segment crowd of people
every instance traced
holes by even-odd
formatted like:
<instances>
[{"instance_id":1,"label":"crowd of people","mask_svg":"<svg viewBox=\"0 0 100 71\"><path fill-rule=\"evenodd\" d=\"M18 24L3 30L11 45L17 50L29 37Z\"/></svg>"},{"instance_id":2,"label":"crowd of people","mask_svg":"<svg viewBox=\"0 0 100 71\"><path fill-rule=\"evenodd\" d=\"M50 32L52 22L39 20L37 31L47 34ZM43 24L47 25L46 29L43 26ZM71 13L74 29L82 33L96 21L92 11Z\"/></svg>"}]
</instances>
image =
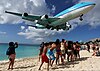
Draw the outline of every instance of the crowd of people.
<instances>
[{"instance_id":1,"label":"crowd of people","mask_svg":"<svg viewBox=\"0 0 100 71\"><path fill-rule=\"evenodd\" d=\"M47 67L47 71L49 71L49 64L52 68L53 63L55 62L56 65L63 64L63 65L67 62L71 61L75 61L76 59L80 59L80 50L83 50L81 49L86 50L89 52L90 52L90 44L88 43L83 44L78 42L78 41L75 42L71 41L67 41L64 39L63 38L61 42L58 38L55 42L50 42L46 43L42 42L41 46L40 44L40 50L39 48L40 52L39 57L39 62L41 58L41 64L39 68L40 71L41 69L41 68L44 62L46 62L48 64ZM99 47L97 47L93 44L95 46L92 46L93 53L92 56L100 56L100 54ZM66 60L68 61L65 61Z\"/></svg>"},{"instance_id":2,"label":"crowd of people","mask_svg":"<svg viewBox=\"0 0 100 71\"><path fill-rule=\"evenodd\" d=\"M41 68L44 62L46 62L48 64L47 67L47 71L49 70L49 65L52 66L55 60L56 65L59 65L60 63L64 65L66 62L65 63L66 57L68 62L71 61L73 61L77 59L78 58L80 58L80 56L79 52L81 47L79 43L77 42L69 41L65 42L67 41L64 39L62 39L61 43L59 39L58 38L55 42L51 42L45 43L43 41L40 47L39 61L41 58L41 64L39 68L40 71L41 69ZM66 55L67 53L67 57Z\"/></svg>"},{"instance_id":3,"label":"crowd of people","mask_svg":"<svg viewBox=\"0 0 100 71\"><path fill-rule=\"evenodd\" d=\"M63 65L70 61L75 61L76 59L80 59L80 50L88 50L86 51L90 52L91 47L89 43L82 44L77 41L75 42L71 41L67 41L64 39L61 40L61 42L58 38L55 42L45 42L47 43L42 42L40 46L40 47L39 51L40 49L39 56L39 60L41 63L39 69L40 71L41 69L41 68L44 62L48 64L47 67L47 71L49 71L49 66L50 66L52 67L55 61L56 66L57 65L61 64ZM8 55L9 61L8 71L9 69L13 69L13 67L16 55L15 49L18 47L18 43L17 42L13 43L15 42L9 42L9 47L6 52L6 55ZM98 48L94 43L92 47L93 52L92 56L100 56L99 46Z\"/></svg>"},{"instance_id":4,"label":"crowd of people","mask_svg":"<svg viewBox=\"0 0 100 71\"><path fill-rule=\"evenodd\" d=\"M96 44L93 44L92 51L93 49L93 53L92 56L100 56L99 46L96 46Z\"/></svg>"}]
</instances>

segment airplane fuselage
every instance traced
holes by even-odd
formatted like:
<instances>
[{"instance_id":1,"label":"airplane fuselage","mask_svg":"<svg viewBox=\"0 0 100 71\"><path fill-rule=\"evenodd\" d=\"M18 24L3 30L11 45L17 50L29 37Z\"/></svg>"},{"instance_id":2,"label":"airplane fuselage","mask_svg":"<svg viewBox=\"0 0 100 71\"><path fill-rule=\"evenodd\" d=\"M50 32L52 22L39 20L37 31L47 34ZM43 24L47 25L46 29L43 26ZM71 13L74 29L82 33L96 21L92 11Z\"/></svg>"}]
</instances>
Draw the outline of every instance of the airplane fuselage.
<instances>
[{"instance_id":1,"label":"airplane fuselage","mask_svg":"<svg viewBox=\"0 0 100 71\"><path fill-rule=\"evenodd\" d=\"M73 6L72 7L65 10L55 16L56 17L62 18L58 20L51 23L51 25L56 26L57 26L58 22L60 26L62 24L63 24L69 21L70 20L74 19L81 16L83 14L85 14L92 9L95 5L94 3L88 2L84 2L77 4Z\"/></svg>"}]
</instances>

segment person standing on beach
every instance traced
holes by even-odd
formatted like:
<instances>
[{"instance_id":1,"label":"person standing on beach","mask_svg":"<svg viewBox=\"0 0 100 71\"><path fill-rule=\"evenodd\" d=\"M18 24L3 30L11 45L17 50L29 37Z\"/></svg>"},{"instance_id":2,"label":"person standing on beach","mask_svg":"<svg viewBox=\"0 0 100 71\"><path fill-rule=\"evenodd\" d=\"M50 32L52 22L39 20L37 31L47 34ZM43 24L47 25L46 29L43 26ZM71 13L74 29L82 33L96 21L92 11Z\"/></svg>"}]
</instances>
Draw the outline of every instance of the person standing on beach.
<instances>
[{"instance_id":1,"label":"person standing on beach","mask_svg":"<svg viewBox=\"0 0 100 71\"><path fill-rule=\"evenodd\" d=\"M73 52L73 42L72 41L68 41L68 45L67 49L68 47L67 56L67 60L69 63L69 59L71 56L71 60L72 62Z\"/></svg>"},{"instance_id":2,"label":"person standing on beach","mask_svg":"<svg viewBox=\"0 0 100 71\"><path fill-rule=\"evenodd\" d=\"M92 56L95 56L96 52L96 44L94 42L92 48L93 52Z\"/></svg>"},{"instance_id":3,"label":"person standing on beach","mask_svg":"<svg viewBox=\"0 0 100 71\"><path fill-rule=\"evenodd\" d=\"M56 48L56 44L54 42L50 42L50 47L48 51L49 64L52 66L55 60L54 52L52 51Z\"/></svg>"},{"instance_id":4,"label":"person standing on beach","mask_svg":"<svg viewBox=\"0 0 100 71\"><path fill-rule=\"evenodd\" d=\"M87 45L87 51L90 52L90 46L88 42Z\"/></svg>"},{"instance_id":5,"label":"person standing on beach","mask_svg":"<svg viewBox=\"0 0 100 71\"><path fill-rule=\"evenodd\" d=\"M14 42L9 42L9 47L6 53L7 56L8 54L9 61L9 65L8 70L11 69L13 69L14 62L16 55L15 48L19 47L18 46L18 43L16 41L14 45Z\"/></svg>"},{"instance_id":6,"label":"person standing on beach","mask_svg":"<svg viewBox=\"0 0 100 71\"><path fill-rule=\"evenodd\" d=\"M64 39L62 39L61 46L61 52L64 59L66 59L66 53L65 55L66 45L66 40Z\"/></svg>"},{"instance_id":7,"label":"person standing on beach","mask_svg":"<svg viewBox=\"0 0 100 71\"><path fill-rule=\"evenodd\" d=\"M77 53L76 57L80 59L80 52L79 54L81 46L80 45L78 41L76 43L76 53Z\"/></svg>"},{"instance_id":8,"label":"person standing on beach","mask_svg":"<svg viewBox=\"0 0 100 71\"><path fill-rule=\"evenodd\" d=\"M58 62L59 65L59 57L61 57L61 61L63 65L64 63L64 59L62 57L61 48L60 50L61 45L60 44L60 40L58 38L56 41L57 45L56 46L56 66Z\"/></svg>"},{"instance_id":9,"label":"person standing on beach","mask_svg":"<svg viewBox=\"0 0 100 71\"><path fill-rule=\"evenodd\" d=\"M48 64L47 67L47 71L49 71L49 60L46 54L47 54L47 51L50 46L49 43L44 43L44 46L43 51L41 57L42 59L41 64L39 68L40 71L41 69L41 68L44 62L46 62Z\"/></svg>"},{"instance_id":10,"label":"person standing on beach","mask_svg":"<svg viewBox=\"0 0 100 71\"><path fill-rule=\"evenodd\" d=\"M77 56L77 51L76 46L76 42L74 42L73 45L74 50L73 51L74 60L76 60Z\"/></svg>"},{"instance_id":11,"label":"person standing on beach","mask_svg":"<svg viewBox=\"0 0 100 71\"><path fill-rule=\"evenodd\" d=\"M39 62L44 48L44 43L43 41L40 45L40 49L38 50L40 50L39 57Z\"/></svg>"},{"instance_id":12,"label":"person standing on beach","mask_svg":"<svg viewBox=\"0 0 100 71\"><path fill-rule=\"evenodd\" d=\"M100 52L99 47L97 47L96 52L96 56L100 56Z\"/></svg>"}]
</instances>

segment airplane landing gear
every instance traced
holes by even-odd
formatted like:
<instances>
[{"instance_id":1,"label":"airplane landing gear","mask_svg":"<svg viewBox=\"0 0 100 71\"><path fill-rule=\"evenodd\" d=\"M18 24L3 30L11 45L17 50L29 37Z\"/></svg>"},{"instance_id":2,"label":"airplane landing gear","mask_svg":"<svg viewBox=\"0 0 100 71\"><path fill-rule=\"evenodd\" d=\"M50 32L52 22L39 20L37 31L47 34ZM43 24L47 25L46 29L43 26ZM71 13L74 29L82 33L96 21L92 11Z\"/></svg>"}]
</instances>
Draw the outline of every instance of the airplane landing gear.
<instances>
[{"instance_id":1,"label":"airplane landing gear","mask_svg":"<svg viewBox=\"0 0 100 71\"><path fill-rule=\"evenodd\" d=\"M59 31L59 28L56 28L57 31Z\"/></svg>"},{"instance_id":2,"label":"airplane landing gear","mask_svg":"<svg viewBox=\"0 0 100 71\"><path fill-rule=\"evenodd\" d=\"M79 17L81 18L78 20L83 21L83 18Z\"/></svg>"},{"instance_id":3,"label":"airplane landing gear","mask_svg":"<svg viewBox=\"0 0 100 71\"><path fill-rule=\"evenodd\" d=\"M51 28L51 30L54 30L54 28Z\"/></svg>"},{"instance_id":4,"label":"airplane landing gear","mask_svg":"<svg viewBox=\"0 0 100 71\"><path fill-rule=\"evenodd\" d=\"M83 17L82 19L83 15L84 14L81 14L79 20L82 21L83 21Z\"/></svg>"},{"instance_id":5,"label":"airplane landing gear","mask_svg":"<svg viewBox=\"0 0 100 71\"><path fill-rule=\"evenodd\" d=\"M69 27L70 28L72 28L71 24Z\"/></svg>"},{"instance_id":6,"label":"airplane landing gear","mask_svg":"<svg viewBox=\"0 0 100 71\"><path fill-rule=\"evenodd\" d=\"M46 25L46 28L48 29L52 28L48 25Z\"/></svg>"},{"instance_id":7,"label":"airplane landing gear","mask_svg":"<svg viewBox=\"0 0 100 71\"><path fill-rule=\"evenodd\" d=\"M69 30L69 29L70 28L66 29Z\"/></svg>"}]
</instances>

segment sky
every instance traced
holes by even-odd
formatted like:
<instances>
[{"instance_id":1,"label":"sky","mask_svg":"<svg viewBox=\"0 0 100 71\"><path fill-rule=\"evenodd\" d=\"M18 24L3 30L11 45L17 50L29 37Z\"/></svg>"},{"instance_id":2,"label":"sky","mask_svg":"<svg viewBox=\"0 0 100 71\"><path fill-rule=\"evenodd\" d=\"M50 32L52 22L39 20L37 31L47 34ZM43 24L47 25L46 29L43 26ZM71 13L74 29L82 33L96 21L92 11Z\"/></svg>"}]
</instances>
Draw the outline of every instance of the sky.
<instances>
[{"instance_id":1,"label":"sky","mask_svg":"<svg viewBox=\"0 0 100 71\"><path fill-rule=\"evenodd\" d=\"M56 0L19 0L21 1L15 0L1 0L0 3L0 42L3 43L7 43L11 41L15 42L31 44L38 44L44 41L45 42L50 41L54 41L59 38L60 40L63 39L75 41L85 41L96 38L100 38L100 19L100 14L99 16L100 11L99 4L100 6L100 1L98 0L58 0L60 1ZM30 14L37 15L43 15L47 14L51 16L53 16L66 9L78 3L83 2L87 2L85 1L90 1L96 3L96 6L89 12L83 16L83 20L84 19L81 23L78 18L73 20L69 21L72 26L72 27L69 31L59 30L61 31L42 29L36 29L32 27L27 26L26 24L35 24L32 22L26 21L22 19L19 17L11 15L4 13L5 10L10 11L22 13L26 12Z\"/></svg>"}]
</instances>

